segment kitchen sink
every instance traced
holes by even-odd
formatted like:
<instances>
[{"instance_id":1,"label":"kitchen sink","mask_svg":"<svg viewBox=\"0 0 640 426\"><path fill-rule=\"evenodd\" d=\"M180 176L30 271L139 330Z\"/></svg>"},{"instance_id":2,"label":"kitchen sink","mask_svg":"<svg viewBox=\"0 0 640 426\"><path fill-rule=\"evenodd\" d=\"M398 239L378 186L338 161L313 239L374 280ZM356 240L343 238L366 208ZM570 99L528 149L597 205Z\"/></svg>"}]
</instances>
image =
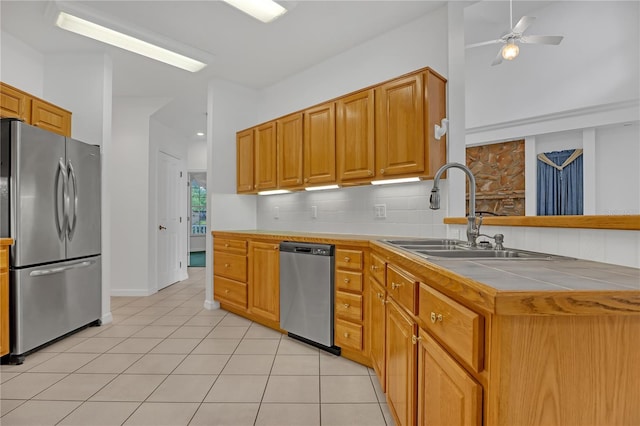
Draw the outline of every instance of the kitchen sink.
<instances>
[{"instance_id":1,"label":"kitchen sink","mask_svg":"<svg viewBox=\"0 0 640 426\"><path fill-rule=\"evenodd\" d=\"M465 242L460 240L446 239L417 239L415 240L383 240L383 242L426 258L441 259L452 259L467 260L472 259L535 260L567 260L573 258L523 250L513 249L496 250L489 248L471 247Z\"/></svg>"}]
</instances>

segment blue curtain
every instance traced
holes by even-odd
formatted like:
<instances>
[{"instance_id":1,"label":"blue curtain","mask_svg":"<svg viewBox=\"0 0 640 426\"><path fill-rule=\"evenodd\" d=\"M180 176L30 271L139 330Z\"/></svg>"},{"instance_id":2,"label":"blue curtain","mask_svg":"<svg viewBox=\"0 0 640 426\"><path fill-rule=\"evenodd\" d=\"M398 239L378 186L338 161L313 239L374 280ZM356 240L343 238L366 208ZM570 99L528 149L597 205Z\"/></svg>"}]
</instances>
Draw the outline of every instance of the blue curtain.
<instances>
[{"instance_id":1,"label":"blue curtain","mask_svg":"<svg viewBox=\"0 0 640 426\"><path fill-rule=\"evenodd\" d=\"M551 166L538 159L537 164L537 215L583 215L583 159L581 155L560 170ZM556 165L561 166L571 156L575 150L563 150L543 154Z\"/></svg>"}]
</instances>

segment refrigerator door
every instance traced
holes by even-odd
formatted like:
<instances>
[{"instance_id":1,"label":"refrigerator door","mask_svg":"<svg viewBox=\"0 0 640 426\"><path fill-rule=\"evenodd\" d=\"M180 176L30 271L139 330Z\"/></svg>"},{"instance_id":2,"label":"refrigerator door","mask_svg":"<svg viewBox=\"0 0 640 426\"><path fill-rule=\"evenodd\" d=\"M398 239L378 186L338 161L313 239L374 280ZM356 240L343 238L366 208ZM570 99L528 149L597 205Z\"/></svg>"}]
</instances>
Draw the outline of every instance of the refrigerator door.
<instances>
[{"instance_id":1,"label":"refrigerator door","mask_svg":"<svg viewBox=\"0 0 640 426\"><path fill-rule=\"evenodd\" d=\"M101 256L96 256L74 261L69 261L16 270L11 270L10 286L12 307L11 312L11 355L18 356L76 329L100 319L101 315Z\"/></svg>"},{"instance_id":2,"label":"refrigerator door","mask_svg":"<svg viewBox=\"0 0 640 426\"><path fill-rule=\"evenodd\" d=\"M101 148L68 138L66 147L67 159L68 187L69 201L66 257L69 259L99 254L101 249L101 172L100 149Z\"/></svg>"},{"instance_id":3,"label":"refrigerator door","mask_svg":"<svg viewBox=\"0 0 640 426\"><path fill-rule=\"evenodd\" d=\"M64 205L66 196L65 137L13 120L10 124L11 152L10 205L10 224L11 236L16 242L11 248L12 267L19 267L61 260L65 258L65 222Z\"/></svg>"}]
</instances>

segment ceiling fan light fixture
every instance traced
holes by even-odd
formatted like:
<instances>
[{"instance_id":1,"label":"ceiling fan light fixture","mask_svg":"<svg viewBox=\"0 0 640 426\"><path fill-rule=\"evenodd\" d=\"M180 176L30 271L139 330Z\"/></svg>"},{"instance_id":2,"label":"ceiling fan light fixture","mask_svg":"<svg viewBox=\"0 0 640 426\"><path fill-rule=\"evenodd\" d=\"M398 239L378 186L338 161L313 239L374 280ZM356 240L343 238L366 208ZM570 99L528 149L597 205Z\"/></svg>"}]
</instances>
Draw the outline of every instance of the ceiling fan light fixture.
<instances>
[{"instance_id":1,"label":"ceiling fan light fixture","mask_svg":"<svg viewBox=\"0 0 640 426\"><path fill-rule=\"evenodd\" d=\"M251 16L265 23L269 23L287 12L287 9L283 7L279 4L272 0L224 0L225 2Z\"/></svg>"},{"instance_id":2,"label":"ceiling fan light fixture","mask_svg":"<svg viewBox=\"0 0 640 426\"><path fill-rule=\"evenodd\" d=\"M502 58L506 60L512 60L516 58L518 56L519 52L519 46L512 40L511 40L507 42L507 43L502 49Z\"/></svg>"}]
</instances>

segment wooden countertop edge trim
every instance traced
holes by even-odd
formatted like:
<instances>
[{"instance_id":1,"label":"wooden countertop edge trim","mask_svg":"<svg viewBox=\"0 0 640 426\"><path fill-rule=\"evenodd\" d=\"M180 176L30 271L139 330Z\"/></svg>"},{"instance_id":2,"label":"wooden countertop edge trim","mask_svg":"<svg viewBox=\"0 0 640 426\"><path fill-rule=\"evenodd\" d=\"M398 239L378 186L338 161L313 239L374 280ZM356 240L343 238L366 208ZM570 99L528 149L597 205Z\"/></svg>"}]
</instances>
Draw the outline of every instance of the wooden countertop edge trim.
<instances>
[{"instance_id":1,"label":"wooden countertop edge trim","mask_svg":"<svg viewBox=\"0 0 640 426\"><path fill-rule=\"evenodd\" d=\"M351 235L341 235L329 234L325 237L319 234L307 233L266 233L246 231L211 231L212 236L223 238L244 238L254 241L294 240L304 242L316 242L370 248L387 261L392 261L418 277L426 283L474 309L485 314L514 315L640 315L640 292L632 290L602 291L583 290L567 291L509 291L499 290L470 278L459 274L410 253L402 251L376 241L385 237L360 235L358 240L353 240Z\"/></svg>"},{"instance_id":2,"label":"wooden countertop edge trim","mask_svg":"<svg viewBox=\"0 0 640 426\"><path fill-rule=\"evenodd\" d=\"M592 216L572 215L570 216L499 216L501 217L487 216L483 217L483 226L512 226L535 227L574 228L597 229L628 230L640 230L640 215L596 215ZM445 224L456 224L467 225L467 219L463 217L451 217L443 219Z\"/></svg>"}]
</instances>

